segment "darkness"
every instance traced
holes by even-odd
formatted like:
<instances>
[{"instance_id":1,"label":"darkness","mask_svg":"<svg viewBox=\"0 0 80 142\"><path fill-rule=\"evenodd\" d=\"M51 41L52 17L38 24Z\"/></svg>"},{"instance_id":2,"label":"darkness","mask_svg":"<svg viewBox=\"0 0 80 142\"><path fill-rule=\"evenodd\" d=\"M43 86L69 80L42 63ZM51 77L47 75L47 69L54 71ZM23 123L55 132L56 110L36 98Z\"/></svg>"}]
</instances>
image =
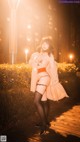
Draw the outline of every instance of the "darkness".
<instances>
[{"instance_id":1,"label":"darkness","mask_svg":"<svg viewBox=\"0 0 80 142\"><path fill-rule=\"evenodd\" d=\"M80 17L79 19L80 15L80 4L78 3L60 3L56 1L55 3L57 8L57 12L60 13L59 18L58 16L59 20L58 24L59 22L58 29L59 27L61 34L62 32L63 38L62 42L64 42L64 39L68 47L68 51L71 52L75 53L76 57L76 59L80 60L79 54L80 50L80 46L79 42L80 36ZM53 2L52 0L52 5L54 5Z\"/></svg>"},{"instance_id":2,"label":"darkness","mask_svg":"<svg viewBox=\"0 0 80 142\"><path fill-rule=\"evenodd\" d=\"M24 49L27 47L29 47L30 51L35 51L36 45L37 47L40 42L41 38L44 36L49 36L49 35L53 37L53 42L55 49L55 56L57 60L57 61L61 62L68 61L67 56L69 53L73 53L75 56L75 62L80 61L80 54L79 56L80 50L80 46L79 42L80 36L80 4L78 3L61 3L60 0L45 0L44 2L41 0L40 1L34 0L35 1L29 0L30 1L24 0L24 1L20 1L17 11L17 50L17 63L20 63L25 62ZM7 0L0 0L0 63L9 63L9 37L10 9ZM32 22L33 30L30 32L27 30L26 25L30 22ZM30 44L27 40L27 37L31 37L32 40ZM31 7L33 10L34 8L34 13L30 13L29 8ZM35 33L37 32L38 34L38 41L34 40L36 39ZM41 19L37 20L37 19L34 14L36 14ZM50 22L50 15L52 19ZM59 52L61 55L63 56L59 56ZM47 23L51 22L50 25ZM22 19L22 23L21 21ZM24 26L23 24L24 22Z\"/></svg>"}]
</instances>

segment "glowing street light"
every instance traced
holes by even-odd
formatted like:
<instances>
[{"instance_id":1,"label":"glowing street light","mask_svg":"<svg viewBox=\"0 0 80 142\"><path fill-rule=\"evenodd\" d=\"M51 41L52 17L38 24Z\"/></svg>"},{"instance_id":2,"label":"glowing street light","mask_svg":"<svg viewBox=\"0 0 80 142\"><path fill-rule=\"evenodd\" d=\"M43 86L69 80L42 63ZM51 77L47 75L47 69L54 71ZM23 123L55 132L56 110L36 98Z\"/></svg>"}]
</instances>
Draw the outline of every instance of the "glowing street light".
<instances>
[{"instance_id":1,"label":"glowing street light","mask_svg":"<svg viewBox=\"0 0 80 142\"><path fill-rule=\"evenodd\" d=\"M9 43L9 53L10 63L12 64L16 63L17 47L17 43L16 32L16 11L19 4L20 0L8 0L9 5L11 10L10 21L10 30Z\"/></svg>"},{"instance_id":2,"label":"glowing street light","mask_svg":"<svg viewBox=\"0 0 80 142\"><path fill-rule=\"evenodd\" d=\"M29 50L27 49L25 49L26 61L27 64L27 56L29 52Z\"/></svg>"},{"instance_id":3,"label":"glowing street light","mask_svg":"<svg viewBox=\"0 0 80 142\"><path fill-rule=\"evenodd\" d=\"M73 54L69 54L70 63L71 61L72 63L73 58L74 58Z\"/></svg>"}]
</instances>

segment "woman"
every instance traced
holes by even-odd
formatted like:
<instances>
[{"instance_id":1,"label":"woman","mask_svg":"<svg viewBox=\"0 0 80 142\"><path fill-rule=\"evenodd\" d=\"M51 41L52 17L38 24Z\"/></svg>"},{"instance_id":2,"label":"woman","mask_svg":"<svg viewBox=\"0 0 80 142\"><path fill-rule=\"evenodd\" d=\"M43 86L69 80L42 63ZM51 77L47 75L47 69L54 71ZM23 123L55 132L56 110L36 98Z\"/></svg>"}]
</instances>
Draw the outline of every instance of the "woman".
<instances>
[{"instance_id":1,"label":"woman","mask_svg":"<svg viewBox=\"0 0 80 142\"><path fill-rule=\"evenodd\" d=\"M33 69L32 68L31 85L31 91L34 92L35 92L34 102L38 113L41 121L41 130L40 134L46 133L45 132L48 125L49 127L48 117L49 107L48 100L58 101L59 100L65 97L69 97L68 96L65 91L61 84L59 82L57 71L56 62L54 61L53 52L53 48L51 42L52 41L48 38L44 38L41 43L41 52L37 52L33 54L32 55L29 62L31 65ZM43 105L42 103L43 101Z\"/></svg>"}]
</instances>

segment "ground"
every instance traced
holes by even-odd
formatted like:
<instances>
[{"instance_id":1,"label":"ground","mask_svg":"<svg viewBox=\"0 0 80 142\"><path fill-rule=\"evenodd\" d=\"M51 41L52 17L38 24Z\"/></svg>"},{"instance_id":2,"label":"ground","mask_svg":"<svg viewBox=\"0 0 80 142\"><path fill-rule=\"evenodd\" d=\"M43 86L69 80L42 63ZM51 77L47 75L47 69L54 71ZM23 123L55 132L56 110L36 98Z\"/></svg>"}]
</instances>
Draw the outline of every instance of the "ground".
<instances>
[{"instance_id":1,"label":"ground","mask_svg":"<svg viewBox=\"0 0 80 142\"><path fill-rule=\"evenodd\" d=\"M47 131L46 135L39 136L39 129L37 128L35 128L35 122L36 122L38 117L35 109L34 108L33 104L29 104L28 106L23 105L15 110L16 112L16 116L15 114L13 118L12 116L12 121L6 124L1 131L0 135L6 135L7 137L7 141L10 142L80 142L80 105L80 101L79 97L80 91L79 87L80 85L80 78L75 79L77 80L72 79L69 85L69 80L64 80L65 82L65 88L69 95L69 98L64 98L64 99L57 102L55 102L51 101L50 104L51 106L49 118L51 125L49 129ZM18 103L18 99L20 103L20 93L17 100ZM26 97L22 97L26 99L26 103L28 100L28 98ZM32 108L34 111L31 112ZM32 102L33 101L29 102L32 103ZM66 87L69 86L68 88ZM28 111L29 109L29 113ZM18 113L18 117L17 115ZM8 120L6 121L8 122Z\"/></svg>"}]
</instances>

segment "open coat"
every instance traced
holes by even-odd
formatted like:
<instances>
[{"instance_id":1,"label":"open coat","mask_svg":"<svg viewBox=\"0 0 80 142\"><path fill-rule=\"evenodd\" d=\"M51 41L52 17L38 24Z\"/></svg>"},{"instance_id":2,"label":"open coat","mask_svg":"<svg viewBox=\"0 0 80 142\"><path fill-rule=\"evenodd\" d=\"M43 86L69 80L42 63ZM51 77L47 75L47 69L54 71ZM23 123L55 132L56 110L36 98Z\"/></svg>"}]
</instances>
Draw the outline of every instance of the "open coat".
<instances>
[{"instance_id":1,"label":"open coat","mask_svg":"<svg viewBox=\"0 0 80 142\"><path fill-rule=\"evenodd\" d=\"M50 83L47 88L46 92L45 93L47 94L45 94L48 99L55 101L57 101L65 97L69 97L68 96L65 90L59 81L57 70L57 64L54 59L53 55L51 53L49 60L50 58L49 64L46 68L46 70L50 77ZM36 65L37 58L39 54L37 51L36 53L32 54L31 58L29 62L29 63L32 67L31 82L31 86L30 90L33 92L35 92L36 88L36 86L38 79L37 64ZM42 99L43 101L43 96Z\"/></svg>"}]
</instances>

